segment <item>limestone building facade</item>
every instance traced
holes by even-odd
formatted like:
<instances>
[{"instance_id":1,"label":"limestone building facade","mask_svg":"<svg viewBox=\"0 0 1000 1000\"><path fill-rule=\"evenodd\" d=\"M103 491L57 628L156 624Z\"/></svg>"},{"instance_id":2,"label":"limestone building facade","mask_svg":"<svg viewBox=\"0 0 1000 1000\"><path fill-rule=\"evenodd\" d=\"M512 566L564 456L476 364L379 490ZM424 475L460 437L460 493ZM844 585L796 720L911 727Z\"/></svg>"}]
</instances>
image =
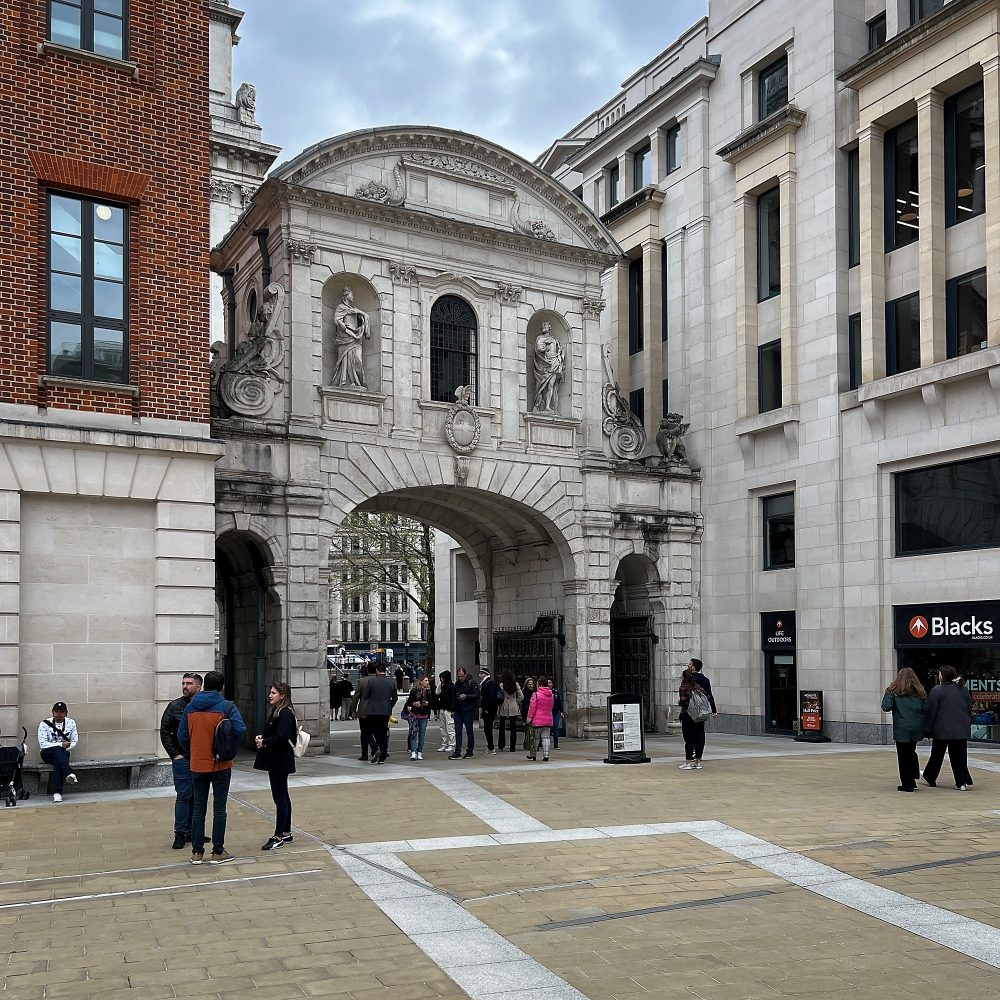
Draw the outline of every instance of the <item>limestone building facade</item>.
<instances>
[{"instance_id":1,"label":"limestone building facade","mask_svg":"<svg viewBox=\"0 0 1000 1000\"><path fill-rule=\"evenodd\" d=\"M966 675L976 706L976 737L1000 738L1000 521L995 499L1000 469L1000 188L997 3L989 0L829 0L819 3L710 1L707 16L630 77L614 97L549 147L536 161L601 216L626 255L609 273L607 294L622 386L649 433L668 410L686 415L691 463L702 470L705 537L701 550L700 649L721 707L720 729L790 734L798 724L800 693L823 691L826 731L836 739L887 740L879 696L901 666L913 666L927 683L935 667L950 661Z\"/></svg>"},{"instance_id":2,"label":"limestone building facade","mask_svg":"<svg viewBox=\"0 0 1000 1000\"><path fill-rule=\"evenodd\" d=\"M135 0L96 24L71 5L9 4L0 5L0 86L4 221L0 233L0 585L0 729L9 737L23 724L31 735L57 699L67 702L81 732L77 757L157 756L160 712L178 694L183 670L211 670L214 620L214 464L222 449L210 437L207 357L209 133L208 5L171 0Z\"/></svg>"},{"instance_id":3,"label":"limestone building facade","mask_svg":"<svg viewBox=\"0 0 1000 1000\"><path fill-rule=\"evenodd\" d=\"M366 130L318 143L274 170L213 256L215 270L235 273L225 303L242 337L233 360L214 374L218 407L212 435L225 441L227 453L218 466L217 523L224 657L241 707L253 720L269 680L285 670L309 727L323 740L328 732L324 660L332 541L349 511L391 511L417 518L459 540L473 570L480 661L494 666L534 657L562 682L570 730L582 734L604 726L616 641L622 652L617 668L642 676L651 716L664 711L669 675L694 643L701 478L682 462L640 462L641 435L615 385L601 275L621 254L611 235L581 203L533 165L483 139L442 129L408 126ZM611 613L616 597L633 611L632 631L614 632Z\"/></svg>"}]
</instances>

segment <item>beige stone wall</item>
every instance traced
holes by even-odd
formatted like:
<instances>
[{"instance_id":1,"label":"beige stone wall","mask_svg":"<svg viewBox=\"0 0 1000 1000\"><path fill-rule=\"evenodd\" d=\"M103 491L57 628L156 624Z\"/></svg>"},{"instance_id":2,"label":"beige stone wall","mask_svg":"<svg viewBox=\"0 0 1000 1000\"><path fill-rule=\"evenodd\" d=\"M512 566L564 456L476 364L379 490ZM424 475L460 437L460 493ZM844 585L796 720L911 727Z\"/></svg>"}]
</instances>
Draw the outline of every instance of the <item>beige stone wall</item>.
<instances>
[{"instance_id":1,"label":"beige stone wall","mask_svg":"<svg viewBox=\"0 0 1000 1000\"><path fill-rule=\"evenodd\" d=\"M155 505L149 502L69 496L26 495L21 502L21 671L19 718L31 733L56 700L66 701L81 733L77 755L86 757L156 752L158 718L153 707L155 654Z\"/></svg>"}]
</instances>

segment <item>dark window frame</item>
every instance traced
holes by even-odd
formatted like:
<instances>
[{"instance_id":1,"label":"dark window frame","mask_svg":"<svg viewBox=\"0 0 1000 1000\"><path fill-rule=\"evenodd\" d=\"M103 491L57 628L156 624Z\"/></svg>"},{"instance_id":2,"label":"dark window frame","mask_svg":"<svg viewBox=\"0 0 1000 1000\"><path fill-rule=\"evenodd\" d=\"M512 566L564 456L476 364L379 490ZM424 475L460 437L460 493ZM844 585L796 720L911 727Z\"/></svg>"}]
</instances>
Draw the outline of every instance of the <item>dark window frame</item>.
<instances>
[{"instance_id":1,"label":"dark window frame","mask_svg":"<svg viewBox=\"0 0 1000 1000\"><path fill-rule=\"evenodd\" d=\"M661 381L661 417L666 418L670 412L669 405L669 382L668 378L663 378Z\"/></svg>"},{"instance_id":2,"label":"dark window frame","mask_svg":"<svg viewBox=\"0 0 1000 1000\"><path fill-rule=\"evenodd\" d=\"M667 342L669 333L668 292L668 280L667 282L668 269L667 248L666 241L662 241L661 247L661 343Z\"/></svg>"},{"instance_id":3,"label":"dark window frame","mask_svg":"<svg viewBox=\"0 0 1000 1000\"><path fill-rule=\"evenodd\" d=\"M629 408L633 415L638 419L640 423L645 423L644 388L641 387L629 392Z\"/></svg>"},{"instance_id":4,"label":"dark window frame","mask_svg":"<svg viewBox=\"0 0 1000 1000\"><path fill-rule=\"evenodd\" d=\"M652 173L652 146L648 141L645 145L636 150L632 154L633 178L633 191L638 191L645 187L657 183ZM642 165L648 166L649 180L644 180Z\"/></svg>"},{"instance_id":5,"label":"dark window frame","mask_svg":"<svg viewBox=\"0 0 1000 1000\"><path fill-rule=\"evenodd\" d=\"M959 275L947 280L946 285L946 356L950 359L975 353L986 348L981 347L974 351L967 351L963 354L959 354L958 349L959 317L959 289L961 285L969 282L974 279L981 278L986 282L986 267Z\"/></svg>"},{"instance_id":6,"label":"dark window frame","mask_svg":"<svg viewBox=\"0 0 1000 1000\"><path fill-rule=\"evenodd\" d=\"M781 294L781 253L780 242L781 208L780 185L776 185L758 195L756 204L757 282L757 294L758 302L766 301ZM776 284L771 273L770 260L768 255L768 288L764 290L764 271L762 266L771 241L770 227L771 211L764 203L772 198L776 199L776 210L773 214L776 220L778 252ZM768 231L764 235L763 214L766 210L768 214Z\"/></svg>"},{"instance_id":7,"label":"dark window frame","mask_svg":"<svg viewBox=\"0 0 1000 1000\"><path fill-rule=\"evenodd\" d=\"M616 164L607 170L608 197L608 210L616 206L620 201L620 186L621 180L619 166Z\"/></svg>"},{"instance_id":8,"label":"dark window frame","mask_svg":"<svg viewBox=\"0 0 1000 1000\"><path fill-rule=\"evenodd\" d=\"M628 279L628 347L630 356L640 353L644 350L643 309L644 284L643 271L643 261L642 256L629 260Z\"/></svg>"},{"instance_id":9,"label":"dark window frame","mask_svg":"<svg viewBox=\"0 0 1000 1000\"><path fill-rule=\"evenodd\" d=\"M861 313L856 313L848 316L848 375L849 389L854 390L858 388L862 380L861 355Z\"/></svg>"},{"instance_id":10,"label":"dark window frame","mask_svg":"<svg viewBox=\"0 0 1000 1000\"><path fill-rule=\"evenodd\" d=\"M985 187L985 85L981 81L946 99L944 106L945 226L950 227L984 214L986 210ZM963 179L972 193L966 197L974 198L974 189L975 173L981 170L983 174L982 180L984 187L980 208L959 206L957 167L957 103L978 89L983 96L984 130L983 160L981 165L972 169L973 176Z\"/></svg>"},{"instance_id":11,"label":"dark window frame","mask_svg":"<svg viewBox=\"0 0 1000 1000\"><path fill-rule=\"evenodd\" d=\"M950 552L971 551L1000 547L1000 532L990 542L955 544L941 546L919 545L905 546L903 538L904 527L901 521L902 511L906 498L902 495L907 482L920 474L935 473L953 470L951 474L955 481L956 491L958 486L957 480L962 467L992 462L997 464L996 476L1000 476L1000 455L995 454L946 463L942 463L895 473L893 477L893 487L894 509L893 513L894 531L894 556L898 558ZM927 511L927 499L916 498L913 503L922 510ZM950 506L964 501L960 495L949 501L941 501ZM1000 517L982 519L984 524L992 520L1000 526ZM997 495L998 491L992 491L992 495Z\"/></svg>"},{"instance_id":12,"label":"dark window frame","mask_svg":"<svg viewBox=\"0 0 1000 1000\"><path fill-rule=\"evenodd\" d=\"M676 123L667 129L665 140L666 164L665 174L669 174L679 169L682 163L681 142L681 128L680 123Z\"/></svg>"},{"instance_id":13,"label":"dark window frame","mask_svg":"<svg viewBox=\"0 0 1000 1000\"><path fill-rule=\"evenodd\" d=\"M763 537L763 549L762 568L765 572L795 568L795 490L767 496L761 498ZM791 542L791 559L783 562L776 562L772 560L772 524L781 519L790 524ZM790 499L791 511L779 510L772 513L769 509L776 505L775 501L785 501Z\"/></svg>"},{"instance_id":14,"label":"dark window frame","mask_svg":"<svg viewBox=\"0 0 1000 1000\"><path fill-rule=\"evenodd\" d=\"M912 194L913 188L908 187L905 192L908 198L916 197L916 204L907 199L907 212L901 212L897 221L897 204L900 199L897 189L896 176L898 149L898 135L901 129L912 126L919 157L919 142L917 130L917 119L914 117L900 123L894 128L886 132L884 144L884 195L885 253L910 245L919 240L919 221L920 203L919 180L911 180L916 189L916 196ZM904 241L899 240L897 231L901 226L907 235ZM904 214L913 214L913 219L904 219Z\"/></svg>"},{"instance_id":15,"label":"dark window frame","mask_svg":"<svg viewBox=\"0 0 1000 1000\"><path fill-rule=\"evenodd\" d=\"M128 205L116 201L52 189L46 192L46 247L45 270L46 308L46 373L58 376L52 367L52 324L59 323L79 326L81 351L80 374L64 376L87 381L97 381L112 385L129 385L131 381L130 334L130 209ZM81 230L80 313L57 309L52 307L52 275L58 272L53 269L52 250L53 233L52 204L53 197L80 202ZM94 235L93 210L99 205L105 205L123 212L122 235L122 316L121 320L97 315L94 310L93 289L95 280L94 245L98 241ZM94 371L95 333L97 327L122 332L122 357L121 378L117 380L102 378Z\"/></svg>"},{"instance_id":16,"label":"dark window frame","mask_svg":"<svg viewBox=\"0 0 1000 1000\"><path fill-rule=\"evenodd\" d=\"M860 165L859 150L856 148L848 152L848 205L849 209L848 246L848 259L849 269L860 265Z\"/></svg>"},{"instance_id":17,"label":"dark window frame","mask_svg":"<svg viewBox=\"0 0 1000 1000\"><path fill-rule=\"evenodd\" d=\"M867 22L868 36L868 51L871 52L885 44L887 36L887 26L886 13L884 12Z\"/></svg>"},{"instance_id":18,"label":"dark window frame","mask_svg":"<svg viewBox=\"0 0 1000 1000\"><path fill-rule=\"evenodd\" d=\"M758 121L762 121L779 111L789 103L788 71L788 57L787 52L782 52L780 56L761 68L757 74L757 103ZM784 70L785 81L784 90L784 100L771 106L765 91L765 85L772 75L780 74Z\"/></svg>"},{"instance_id":19,"label":"dark window frame","mask_svg":"<svg viewBox=\"0 0 1000 1000\"><path fill-rule=\"evenodd\" d=\"M781 362L781 341L779 337L757 347L757 353L758 412L763 413L772 411L781 407L783 392ZM764 361L775 352L777 358L776 375L772 389L776 388L776 394L772 394L769 399L765 389L765 381L762 377L764 369Z\"/></svg>"},{"instance_id":20,"label":"dark window frame","mask_svg":"<svg viewBox=\"0 0 1000 1000\"><path fill-rule=\"evenodd\" d=\"M906 371L917 370L922 364L922 358L915 367L899 368L899 346L898 309L903 303L915 301L917 308L916 312L917 320L917 343L919 356L919 292L914 292L886 303L886 376L892 376Z\"/></svg>"},{"instance_id":21,"label":"dark window frame","mask_svg":"<svg viewBox=\"0 0 1000 1000\"><path fill-rule=\"evenodd\" d=\"M46 0L46 39L55 44L67 44L55 40L52 35L53 21L53 6L57 3L61 6L78 8L80 12L80 45L68 47L92 53L103 57L125 61L129 59L130 40L129 21L129 0L122 0L122 14L120 18L116 15L101 11L95 11L95 0ZM121 38L121 54L114 54L97 51L94 46L94 35L95 13L117 20L122 21Z\"/></svg>"},{"instance_id":22,"label":"dark window frame","mask_svg":"<svg viewBox=\"0 0 1000 1000\"><path fill-rule=\"evenodd\" d=\"M938 12L943 6L946 0L942 0L942 3L926 11L924 6L925 0L910 0L910 20L911 26L914 25Z\"/></svg>"},{"instance_id":23,"label":"dark window frame","mask_svg":"<svg viewBox=\"0 0 1000 1000\"><path fill-rule=\"evenodd\" d=\"M447 294L441 296L432 304L430 319L430 397L432 401L455 403L455 391L461 384L472 388L472 405L478 405L478 385L479 381L478 364L478 319L474 308L464 299L456 295ZM455 384L441 387L445 370L453 364L458 365L458 358L464 358L465 380L454 380ZM460 334L469 338L470 349L434 345L435 336L443 339L450 334ZM457 304L461 304L468 311L467 318L471 318L471 325L460 326L457 322L446 321L440 318L446 307L457 317L462 311ZM437 357L439 374L435 376L435 361Z\"/></svg>"}]
</instances>

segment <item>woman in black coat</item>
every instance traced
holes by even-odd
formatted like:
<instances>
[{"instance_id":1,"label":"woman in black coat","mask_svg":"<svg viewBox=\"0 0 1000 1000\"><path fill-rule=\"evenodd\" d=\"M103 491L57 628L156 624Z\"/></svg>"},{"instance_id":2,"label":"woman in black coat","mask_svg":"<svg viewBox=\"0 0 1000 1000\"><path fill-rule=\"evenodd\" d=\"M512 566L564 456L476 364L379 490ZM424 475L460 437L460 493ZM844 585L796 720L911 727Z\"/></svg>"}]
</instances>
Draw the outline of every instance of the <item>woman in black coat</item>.
<instances>
[{"instance_id":1,"label":"woman in black coat","mask_svg":"<svg viewBox=\"0 0 1000 1000\"><path fill-rule=\"evenodd\" d=\"M947 750L956 786L960 791L967 791L973 783L967 764L967 742L971 735L971 698L964 685L964 680L952 666L942 666L940 672L940 683L932 689L928 695L925 712L925 730L932 738L932 750L923 772L923 780L930 786L935 786Z\"/></svg>"},{"instance_id":2,"label":"woman in black coat","mask_svg":"<svg viewBox=\"0 0 1000 1000\"><path fill-rule=\"evenodd\" d=\"M260 849L267 851L277 849L293 840L291 832L291 803L288 788L288 776L295 772L295 762L294 749L298 728L289 685L276 681L271 687L268 695L269 709L262 734L256 736L257 753L253 769L268 771L271 793L276 809L275 833Z\"/></svg>"}]
</instances>

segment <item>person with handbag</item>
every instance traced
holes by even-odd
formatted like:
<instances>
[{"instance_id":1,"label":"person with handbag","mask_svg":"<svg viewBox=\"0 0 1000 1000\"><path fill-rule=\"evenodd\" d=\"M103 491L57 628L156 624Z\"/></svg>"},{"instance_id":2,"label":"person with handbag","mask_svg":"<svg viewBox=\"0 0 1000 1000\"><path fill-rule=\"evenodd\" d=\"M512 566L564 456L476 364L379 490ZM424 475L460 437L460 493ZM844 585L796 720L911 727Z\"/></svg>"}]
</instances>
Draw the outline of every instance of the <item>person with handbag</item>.
<instances>
[{"instance_id":1,"label":"person with handbag","mask_svg":"<svg viewBox=\"0 0 1000 1000\"><path fill-rule=\"evenodd\" d=\"M972 788L973 782L967 763L967 742L971 735L972 701L963 679L953 667L946 665L940 668L940 683L932 689L927 699L925 725L925 732L932 737L931 755L923 768L923 781L934 788L947 750L956 787L963 792Z\"/></svg>"},{"instance_id":2,"label":"person with handbag","mask_svg":"<svg viewBox=\"0 0 1000 1000\"><path fill-rule=\"evenodd\" d=\"M262 733L255 737L257 752L253 768L268 772L271 793L276 809L275 833L260 848L265 851L274 850L292 842L291 823L292 808L288 787L288 776L295 772L295 747L298 734L298 725L291 697L290 686L283 682L276 682L269 687L268 700L269 707Z\"/></svg>"},{"instance_id":3,"label":"person with handbag","mask_svg":"<svg viewBox=\"0 0 1000 1000\"><path fill-rule=\"evenodd\" d=\"M503 752L506 748L506 733L509 728L509 752L515 752L517 721L520 715L523 692L512 671L506 669L501 676L500 686L504 696L504 700L500 706L498 714L499 732L499 751Z\"/></svg>"},{"instance_id":4,"label":"person with handbag","mask_svg":"<svg viewBox=\"0 0 1000 1000\"><path fill-rule=\"evenodd\" d=\"M527 754L527 759L534 761L537 757L537 749L542 748L544 763L549 761L550 736L553 719L554 695L545 678L539 677L537 689L531 697L526 721L532 727L534 735L532 750Z\"/></svg>"},{"instance_id":5,"label":"person with handbag","mask_svg":"<svg viewBox=\"0 0 1000 1000\"><path fill-rule=\"evenodd\" d=\"M705 724L708 718L714 717L718 712L712 693L710 680L702 673L703 664L701 660L692 657L682 675L678 695L678 703L681 709L680 716L685 746L685 762L680 765L680 769L699 770L703 768L702 758L705 745Z\"/></svg>"},{"instance_id":6,"label":"person with handbag","mask_svg":"<svg viewBox=\"0 0 1000 1000\"><path fill-rule=\"evenodd\" d=\"M916 745L924 737L925 721L926 692L912 669L904 667L899 670L894 681L886 690L881 703L882 712L892 712L893 736L896 746L900 783L896 790L903 792L916 792L920 769Z\"/></svg>"},{"instance_id":7,"label":"person with handbag","mask_svg":"<svg viewBox=\"0 0 1000 1000\"><path fill-rule=\"evenodd\" d=\"M422 677L411 690L403 710L401 717L408 720L410 733L409 741L410 745L410 760L423 760L423 753L426 731L431 712L431 688L429 678Z\"/></svg>"}]
</instances>

